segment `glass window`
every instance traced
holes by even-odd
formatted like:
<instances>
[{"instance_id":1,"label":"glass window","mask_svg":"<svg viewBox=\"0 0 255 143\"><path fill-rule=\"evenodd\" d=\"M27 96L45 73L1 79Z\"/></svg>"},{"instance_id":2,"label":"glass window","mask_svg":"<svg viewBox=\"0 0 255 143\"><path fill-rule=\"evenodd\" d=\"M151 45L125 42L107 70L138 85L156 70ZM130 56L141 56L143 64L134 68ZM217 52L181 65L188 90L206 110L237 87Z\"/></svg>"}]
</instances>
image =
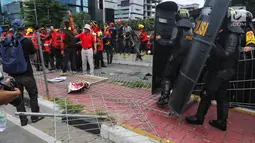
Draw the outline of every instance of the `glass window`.
<instances>
[{"instance_id":1,"label":"glass window","mask_svg":"<svg viewBox=\"0 0 255 143\"><path fill-rule=\"evenodd\" d=\"M81 12L81 8L80 7L76 7L76 13L77 13Z\"/></svg>"},{"instance_id":2,"label":"glass window","mask_svg":"<svg viewBox=\"0 0 255 143\"><path fill-rule=\"evenodd\" d=\"M81 0L59 0L61 3L66 4L79 5L81 5Z\"/></svg>"},{"instance_id":3,"label":"glass window","mask_svg":"<svg viewBox=\"0 0 255 143\"><path fill-rule=\"evenodd\" d=\"M83 0L83 6L88 6L88 0Z\"/></svg>"},{"instance_id":4,"label":"glass window","mask_svg":"<svg viewBox=\"0 0 255 143\"><path fill-rule=\"evenodd\" d=\"M87 7L83 7L83 11L88 13L88 8Z\"/></svg>"}]
</instances>

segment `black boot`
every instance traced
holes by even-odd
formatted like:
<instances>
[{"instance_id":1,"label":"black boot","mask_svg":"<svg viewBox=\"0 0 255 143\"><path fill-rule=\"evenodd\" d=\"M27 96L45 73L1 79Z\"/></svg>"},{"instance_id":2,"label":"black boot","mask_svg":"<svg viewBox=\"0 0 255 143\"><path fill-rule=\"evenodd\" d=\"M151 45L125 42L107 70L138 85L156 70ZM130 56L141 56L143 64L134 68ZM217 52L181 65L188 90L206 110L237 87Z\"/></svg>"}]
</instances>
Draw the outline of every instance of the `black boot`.
<instances>
[{"instance_id":1,"label":"black boot","mask_svg":"<svg viewBox=\"0 0 255 143\"><path fill-rule=\"evenodd\" d=\"M227 122L226 121L216 120L213 120L209 121L209 124L214 127L223 131L226 131L227 127Z\"/></svg>"},{"instance_id":2,"label":"black boot","mask_svg":"<svg viewBox=\"0 0 255 143\"><path fill-rule=\"evenodd\" d=\"M21 126L26 126L28 122L28 121L27 117L20 117Z\"/></svg>"},{"instance_id":3,"label":"black boot","mask_svg":"<svg viewBox=\"0 0 255 143\"><path fill-rule=\"evenodd\" d=\"M171 88L172 90L172 86L171 82L167 80L167 82L166 80L163 84L163 90L159 99L157 102L157 105L164 106L162 105L168 104L169 97L170 93Z\"/></svg>"},{"instance_id":4,"label":"black boot","mask_svg":"<svg viewBox=\"0 0 255 143\"><path fill-rule=\"evenodd\" d=\"M110 56L110 64L112 64L113 56Z\"/></svg>"},{"instance_id":5,"label":"black boot","mask_svg":"<svg viewBox=\"0 0 255 143\"><path fill-rule=\"evenodd\" d=\"M196 115L191 116L187 117L186 116L186 120L188 124L201 125L204 123L204 118L207 113L208 110L211 104L211 95L206 95L206 93L201 93L204 94L202 97L201 101L197 110L197 111Z\"/></svg>"},{"instance_id":6,"label":"black boot","mask_svg":"<svg viewBox=\"0 0 255 143\"><path fill-rule=\"evenodd\" d=\"M217 120L215 120L209 121L209 124L214 127L223 131L226 131L227 127L227 121L228 115L229 103L227 97L227 95L226 97L224 93L223 95L217 95L222 97L218 97L217 104Z\"/></svg>"}]
</instances>

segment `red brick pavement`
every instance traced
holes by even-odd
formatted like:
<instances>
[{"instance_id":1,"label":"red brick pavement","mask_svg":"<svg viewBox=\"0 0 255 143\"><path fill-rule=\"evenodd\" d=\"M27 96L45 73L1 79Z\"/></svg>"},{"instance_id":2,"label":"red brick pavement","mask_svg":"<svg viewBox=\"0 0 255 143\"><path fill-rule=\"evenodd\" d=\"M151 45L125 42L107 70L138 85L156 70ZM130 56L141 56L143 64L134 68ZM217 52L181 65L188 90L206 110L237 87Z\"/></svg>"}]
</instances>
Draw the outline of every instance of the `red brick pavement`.
<instances>
[{"instance_id":1,"label":"red brick pavement","mask_svg":"<svg viewBox=\"0 0 255 143\"><path fill-rule=\"evenodd\" d=\"M94 111L95 110L103 110L111 114L120 122L143 130L161 138L174 141L176 143L209 143L207 142L216 143L255 143L255 124L253 123L255 120L255 116L237 112L232 110L229 113L228 128L227 132L223 132L211 127L208 123L209 120L216 119L216 109L213 105L209 111L203 126L188 125L185 121L185 116L194 114L197 108L197 104L192 106L184 112L184 116L180 118L176 117L169 117L167 108L163 109L156 106L155 102L159 96L151 95L150 90L142 89L134 89L107 82L94 85L88 90L83 93L75 94L67 94L65 89L57 84L49 84L50 97L66 97L74 103L85 105L86 110ZM68 77L70 81L78 79L73 77ZM44 91L39 91L39 93Z\"/></svg>"}]
</instances>

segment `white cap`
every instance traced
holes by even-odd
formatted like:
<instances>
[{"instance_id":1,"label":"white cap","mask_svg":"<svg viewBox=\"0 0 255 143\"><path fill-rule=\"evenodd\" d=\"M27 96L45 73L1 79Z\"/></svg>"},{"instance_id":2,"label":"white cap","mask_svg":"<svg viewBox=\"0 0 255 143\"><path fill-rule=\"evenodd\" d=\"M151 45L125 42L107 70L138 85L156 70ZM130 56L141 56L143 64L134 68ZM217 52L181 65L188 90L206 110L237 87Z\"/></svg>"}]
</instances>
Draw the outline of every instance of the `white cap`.
<instances>
[{"instance_id":1,"label":"white cap","mask_svg":"<svg viewBox=\"0 0 255 143\"><path fill-rule=\"evenodd\" d=\"M84 29L87 29L91 31L91 26L89 24L85 24Z\"/></svg>"}]
</instances>

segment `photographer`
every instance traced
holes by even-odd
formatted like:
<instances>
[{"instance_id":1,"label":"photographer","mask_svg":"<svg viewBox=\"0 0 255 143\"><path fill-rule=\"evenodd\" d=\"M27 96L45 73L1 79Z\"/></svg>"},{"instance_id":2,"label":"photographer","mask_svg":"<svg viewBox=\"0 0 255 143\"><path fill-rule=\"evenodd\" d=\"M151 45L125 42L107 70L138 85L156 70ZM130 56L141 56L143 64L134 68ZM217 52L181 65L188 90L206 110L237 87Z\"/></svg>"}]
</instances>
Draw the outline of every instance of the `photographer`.
<instances>
[{"instance_id":1,"label":"photographer","mask_svg":"<svg viewBox=\"0 0 255 143\"><path fill-rule=\"evenodd\" d=\"M38 99L38 91L35 79L33 74L33 70L30 61L30 57L33 57L35 59L36 50L33 43L30 39L24 37L25 31L25 26L22 20L18 19L14 19L11 24L13 31L14 35L7 37L5 41L1 42L3 46L0 47L3 69L3 71L13 78L9 78L9 84L2 89L16 92L17 90L15 87L19 88L21 94L18 99L10 102L10 104L16 107L18 112L27 112L24 104L24 95L23 93L25 88L28 93L30 100L31 111L37 113L39 112ZM28 121L27 116L20 116L21 126L27 125ZM42 119L35 116L31 116L32 123L35 123ZM14 60L16 62L10 62ZM12 52L7 52L9 51L14 51ZM8 59L12 58L12 60ZM6 83L2 84L6 85Z\"/></svg>"},{"instance_id":2,"label":"photographer","mask_svg":"<svg viewBox=\"0 0 255 143\"><path fill-rule=\"evenodd\" d=\"M6 104L7 104L12 101L16 98L21 94L20 90L18 88L14 88L14 91L8 91L1 89L0 92L0 106Z\"/></svg>"}]
</instances>

